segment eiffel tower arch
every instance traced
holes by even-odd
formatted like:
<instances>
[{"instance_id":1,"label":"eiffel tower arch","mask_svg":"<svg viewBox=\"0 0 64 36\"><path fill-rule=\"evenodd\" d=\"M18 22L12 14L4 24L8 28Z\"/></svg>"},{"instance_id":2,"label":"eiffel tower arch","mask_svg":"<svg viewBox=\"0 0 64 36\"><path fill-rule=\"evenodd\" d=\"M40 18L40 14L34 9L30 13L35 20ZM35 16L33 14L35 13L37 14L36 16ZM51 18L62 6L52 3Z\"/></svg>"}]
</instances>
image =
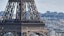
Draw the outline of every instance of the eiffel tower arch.
<instances>
[{"instance_id":1,"label":"eiffel tower arch","mask_svg":"<svg viewBox=\"0 0 64 36\"><path fill-rule=\"evenodd\" d=\"M4 13L6 14L4 15L4 22L1 24L1 27L3 27L4 30L1 29L2 30L2 33L7 34L7 33L10 33L11 35L13 35L13 36L33 36L34 35L35 36L36 35L36 36L46 36L46 33L48 30L44 28L45 27L45 23L43 21L40 20L40 17L38 13L37 8L36 8L36 5L34 0L8 0L8 2ZM16 33L14 34L14 33ZM18 33L20 33L18 34ZM32 34L34 34L32 35ZM9 27L9 28L8 27ZM4 28L5 28L5 29ZM4 31L4 32L3 32ZM21 35L20 35L21 34Z\"/></svg>"}]
</instances>

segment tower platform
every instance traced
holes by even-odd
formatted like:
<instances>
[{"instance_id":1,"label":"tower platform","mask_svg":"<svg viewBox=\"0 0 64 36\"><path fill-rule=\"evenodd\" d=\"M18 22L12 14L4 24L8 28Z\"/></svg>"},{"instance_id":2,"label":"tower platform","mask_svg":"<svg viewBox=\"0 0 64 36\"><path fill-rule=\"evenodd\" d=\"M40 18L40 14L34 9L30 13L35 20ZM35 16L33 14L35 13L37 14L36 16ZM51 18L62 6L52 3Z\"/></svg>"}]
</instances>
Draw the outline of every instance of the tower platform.
<instances>
[{"instance_id":1,"label":"tower platform","mask_svg":"<svg viewBox=\"0 0 64 36\"><path fill-rule=\"evenodd\" d=\"M37 21L22 21L18 22L19 21L10 22L12 21L8 22L10 21L6 22L0 23L0 33L4 33L2 35L6 34L6 33L10 32L14 34L14 36L20 35L21 36L23 35L24 36L24 35L29 36L31 35L29 33L33 32L38 33L42 33L40 34L45 36L44 31L46 34L47 30L45 29L44 28L45 24L43 22ZM26 34L25 35L25 33L26 33Z\"/></svg>"}]
</instances>

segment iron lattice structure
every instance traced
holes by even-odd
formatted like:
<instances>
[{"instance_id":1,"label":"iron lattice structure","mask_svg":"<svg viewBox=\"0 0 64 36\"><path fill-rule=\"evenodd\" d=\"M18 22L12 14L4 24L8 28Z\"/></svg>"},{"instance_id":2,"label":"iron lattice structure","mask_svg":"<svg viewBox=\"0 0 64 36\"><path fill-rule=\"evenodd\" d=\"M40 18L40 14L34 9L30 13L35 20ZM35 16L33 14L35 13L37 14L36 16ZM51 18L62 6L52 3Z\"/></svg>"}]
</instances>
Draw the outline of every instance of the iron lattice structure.
<instances>
[{"instance_id":1,"label":"iron lattice structure","mask_svg":"<svg viewBox=\"0 0 64 36\"><path fill-rule=\"evenodd\" d=\"M4 28L4 30L2 29L2 31L4 31L5 33L2 32L4 35L6 32L12 32L14 34L14 36L30 36L31 35L31 36L34 36L34 35L31 35L32 33L31 32L34 32L36 35L37 36L37 33L39 33L38 36L42 35L41 36L46 36L46 34L45 34L47 31L46 29L44 29L45 24L43 23L43 21L41 21L35 4L35 1L34 0L10 0L8 2L5 10L4 20L3 23L2 22L0 26ZM18 19L18 20L12 20L12 19ZM11 19L12 21L10 21ZM20 20L20 21L17 21ZM7 20L7 19L9 19ZM27 21L27 20L29 20ZM45 30L45 31L44 30ZM30 34L29 34L30 33Z\"/></svg>"},{"instance_id":2,"label":"iron lattice structure","mask_svg":"<svg viewBox=\"0 0 64 36\"><path fill-rule=\"evenodd\" d=\"M5 18L3 19L14 19L27 20L39 20L39 15L36 7L35 2L34 0L9 0L5 10Z\"/></svg>"}]
</instances>

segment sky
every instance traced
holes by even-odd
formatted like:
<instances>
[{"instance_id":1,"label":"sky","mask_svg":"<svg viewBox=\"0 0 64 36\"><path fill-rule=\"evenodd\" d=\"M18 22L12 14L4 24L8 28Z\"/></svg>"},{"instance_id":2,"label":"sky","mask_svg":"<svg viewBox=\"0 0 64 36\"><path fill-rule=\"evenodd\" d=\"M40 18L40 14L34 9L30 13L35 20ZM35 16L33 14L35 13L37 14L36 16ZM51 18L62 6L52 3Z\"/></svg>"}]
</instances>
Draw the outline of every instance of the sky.
<instances>
[{"instance_id":1,"label":"sky","mask_svg":"<svg viewBox=\"0 0 64 36\"><path fill-rule=\"evenodd\" d=\"M38 12L43 13L47 12L45 11L49 11L56 12L54 11L59 12L64 12L64 0L35 0L35 2ZM8 0L0 0L0 11L4 11L6 7L7 3Z\"/></svg>"}]
</instances>

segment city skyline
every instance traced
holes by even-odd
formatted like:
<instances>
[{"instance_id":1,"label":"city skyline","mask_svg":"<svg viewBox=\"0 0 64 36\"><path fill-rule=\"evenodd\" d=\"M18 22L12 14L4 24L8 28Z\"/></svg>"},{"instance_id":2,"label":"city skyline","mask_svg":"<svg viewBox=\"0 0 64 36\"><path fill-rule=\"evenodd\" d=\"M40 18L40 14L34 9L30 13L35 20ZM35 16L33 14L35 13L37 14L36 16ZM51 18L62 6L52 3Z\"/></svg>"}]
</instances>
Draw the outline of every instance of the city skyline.
<instances>
[{"instance_id":1,"label":"city skyline","mask_svg":"<svg viewBox=\"0 0 64 36\"><path fill-rule=\"evenodd\" d=\"M63 6L64 0L35 0L36 5L38 12L43 13L47 12L45 11L50 11L54 12L55 11L60 12L64 12L64 4ZM0 0L0 11L4 11L6 7L7 3L8 0ZM3 2L4 2L4 3L3 4Z\"/></svg>"}]
</instances>

